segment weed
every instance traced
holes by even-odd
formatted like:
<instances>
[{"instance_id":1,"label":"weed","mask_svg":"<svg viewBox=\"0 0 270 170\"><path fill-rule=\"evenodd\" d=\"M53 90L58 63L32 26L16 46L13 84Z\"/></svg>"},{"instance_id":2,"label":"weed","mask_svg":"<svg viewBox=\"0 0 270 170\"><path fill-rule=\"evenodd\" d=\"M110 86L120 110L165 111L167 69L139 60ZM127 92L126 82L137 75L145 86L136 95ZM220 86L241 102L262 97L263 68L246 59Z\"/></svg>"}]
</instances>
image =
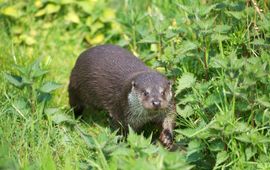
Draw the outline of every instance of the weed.
<instances>
[{"instance_id":1,"label":"weed","mask_svg":"<svg viewBox=\"0 0 270 170\"><path fill-rule=\"evenodd\" d=\"M26 2L4 1L0 3L0 56L1 62L0 93L0 168L7 169L154 169L269 169L269 165L270 75L270 16L269 11L270 5L268 1L235 1L203 0L199 1L183 0L123 1L77 1L73 0L63 1L37 1ZM70 72L79 53L89 46L105 43L114 43L129 49L151 67L164 73L173 80L177 112L175 134L176 151L170 152L157 144L151 143L151 137L146 138L131 131L126 140L103 125L75 120L67 101L67 86ZM107 119L101 113L102 119Z\"/></svg>"}]
</instances>

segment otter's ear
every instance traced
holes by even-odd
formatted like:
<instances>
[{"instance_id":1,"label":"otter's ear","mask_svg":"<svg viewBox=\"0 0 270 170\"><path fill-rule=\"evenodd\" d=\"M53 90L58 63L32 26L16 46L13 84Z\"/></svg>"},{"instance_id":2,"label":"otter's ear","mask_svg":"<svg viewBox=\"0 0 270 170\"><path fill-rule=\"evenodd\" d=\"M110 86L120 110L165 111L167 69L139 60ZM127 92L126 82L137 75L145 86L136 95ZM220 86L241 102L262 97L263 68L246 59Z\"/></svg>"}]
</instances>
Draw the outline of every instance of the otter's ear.
<instances>
[{"instance_id":1,"label":"otter's ear","mask_svg":"<svg viewBox=\"0 0 270 170\"><path fill-rule=\"evenodd\" d=\"M173 85L173 81L172 80L168 80L168 85L171 86Z\"/></svg>"},{"instance_id":2,"label":"otter's ear","mask_svg":"<svg viewBox=\"0 0 270 170\"><path fill-rule=\"evenodd\" d=\"M137 85L138 84L134 81L132 81L132 87L136 87Z\"/></svg>"}]
</instances>

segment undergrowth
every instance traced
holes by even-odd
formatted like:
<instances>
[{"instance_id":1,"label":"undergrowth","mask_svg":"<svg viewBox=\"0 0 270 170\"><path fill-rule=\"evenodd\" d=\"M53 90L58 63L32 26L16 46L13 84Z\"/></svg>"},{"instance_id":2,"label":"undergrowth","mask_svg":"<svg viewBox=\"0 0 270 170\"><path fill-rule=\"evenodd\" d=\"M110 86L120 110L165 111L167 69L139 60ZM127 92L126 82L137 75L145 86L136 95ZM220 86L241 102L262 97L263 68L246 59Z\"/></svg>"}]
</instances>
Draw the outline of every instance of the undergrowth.
<instances>
[{"instance_id":1,"label":"undergrowth","mask_svg":"<svg viewBox=\"0 0 270 170\"><path fill-rule=\"evenodd\" d=\"M269 129L270 115L270 5L268 1L243 0L239 1L201 0L136 1L130 0L120 1L83 1L68 0L56 1L52 0L46 1L34 0L36 1L0 1L0 66L1 70L0 83L0 169L164 169L270 169L270 133ZM80 52L89 47L107 43L116 44L128 49L138 56L149 66L167 75L174 83L174 90L177 110L176 114L175 143L176 151L170 152L159 145L151 142L151 137L136 134L132 130L126 139L110 129L107 119L107 114L91 115L83 120L75 120L72 111L68 104L67 89L70 72Z\"/></svg>"}]
</instances>

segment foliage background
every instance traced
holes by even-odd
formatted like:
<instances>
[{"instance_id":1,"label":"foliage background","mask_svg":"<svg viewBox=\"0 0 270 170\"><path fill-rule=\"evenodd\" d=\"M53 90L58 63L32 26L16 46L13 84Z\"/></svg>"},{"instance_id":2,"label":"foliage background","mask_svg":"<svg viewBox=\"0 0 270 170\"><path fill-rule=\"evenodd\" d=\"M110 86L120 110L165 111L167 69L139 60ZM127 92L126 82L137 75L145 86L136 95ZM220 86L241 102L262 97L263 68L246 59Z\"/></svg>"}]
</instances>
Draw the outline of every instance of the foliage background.
<instances>
[{"instance_id":1,"label":"foliage background","mask_svg":"<svg viewBox=\"0 0 270 170\"><path fill-rule=\"evenodd\" d=\"M1 92L0 97L0 169L226 169L270 169L269 145L270 95L270 3L266 0L227 1L213 0L165 0L139 1L125 0L121 1L107 0L44 0L22 1L0 0L0 66L1 70L0 83ZM174 81L175 98L177 102L177 116L175 134L176 151L169 152L159 145L151 143L151 137L146 138L131 132L126 140L110 130L106 118L106 113L100 113L100 116L90 116L84 120L78 121L73 118L73 114L68 105L67 88L70 72L78 55L86 48L103 43L113 43L127 48L142 59L146 64L162 72Z\"/></svg>"}]
</instances>

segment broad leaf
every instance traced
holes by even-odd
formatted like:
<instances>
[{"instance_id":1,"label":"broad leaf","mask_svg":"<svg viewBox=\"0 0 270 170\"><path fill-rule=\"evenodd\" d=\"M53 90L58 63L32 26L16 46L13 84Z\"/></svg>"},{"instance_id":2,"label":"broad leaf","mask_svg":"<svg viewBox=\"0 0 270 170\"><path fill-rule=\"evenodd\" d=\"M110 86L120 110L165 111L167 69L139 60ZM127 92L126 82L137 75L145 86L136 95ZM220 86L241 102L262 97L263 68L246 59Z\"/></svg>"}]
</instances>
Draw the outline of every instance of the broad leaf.
<instances>
[{"instance_id":1,"label":"broad leaf","mask_svg":"<svg viewBox=\"0 0 270 170\"><path fill-rule=\"evenodd\" d=\"M156 36L152 34L149 35L140 40L139 43L156 43L157 41Z\"/></svg>"},{"instance_id":2,"label":"broad leaf","mask_svg":"<svg viewBox=\"0 0 270 170\"><path fill-rule=\"evenodd\" d=\"M179 78L177 82L177 86L176 90L177 89L175 93L176 93L176 95L180 94L183 90L188 88L193 87L196 81L196 79L192 73L184 73L180 79Z\"/></svg>"},{"instance_id":3,"label":"broad leaf","mask_svg":"<svg viewBox=\"0 0 270 170\"><path fill-rule=\"evenodd\" d=\"M52 116L52 121L57 124L64 123L75 124L76 123L75 120L69 117L67 116L69 115L61 114L56 114Z\"/></svg>"},{"instance_id":4,"label":"broad leaf","mask_svg":"<svg viewBox=\"0 0 270 170\"><path fill-rule=\"evenodd\" d=\"M1 10L0 12L5 15L7 16L11 16L12 17L17 18L21 16L21 14L20 10L19 10L14 6L9 6L7 7L6 7L2 9Z\"/></svg>"},{"instance_id":5,"label":"broad leaf","mask_svg":"<svg viewBox=\"0 0 270 170\"><path fill-rule=\"evenodd\" d=\"M8 82L15 86L20 88L23 87L24 84L22 80L22 77L14 75L9 75L11 74L4 73L4 75L6 79L6 80L10 81Z\"/></svg>"},{"instance_id":6,"label":"broad leaf","mask_svg":"<svg viewBox=\"0 0 270 170\"><path fill-rule=\"evenodd\" d=\"M229 158L229 156L226 151L221 151L223 152L220 152L217 154L216 165L217 166L224 162L225 161Z\"/></svg>"},{"instance_id":7,"label":"broad leaf","mask_svg":"<svg viewBox=\"0 0 270 170\"><path fill-rule=\"evenodd\" d=\"M59 88L63 86L62 85L54 82L48 82L44 84L43 84L41 88L39 90L42 92L46 93L50 93L50 92Z\"/></svg>"}]
</instances>

